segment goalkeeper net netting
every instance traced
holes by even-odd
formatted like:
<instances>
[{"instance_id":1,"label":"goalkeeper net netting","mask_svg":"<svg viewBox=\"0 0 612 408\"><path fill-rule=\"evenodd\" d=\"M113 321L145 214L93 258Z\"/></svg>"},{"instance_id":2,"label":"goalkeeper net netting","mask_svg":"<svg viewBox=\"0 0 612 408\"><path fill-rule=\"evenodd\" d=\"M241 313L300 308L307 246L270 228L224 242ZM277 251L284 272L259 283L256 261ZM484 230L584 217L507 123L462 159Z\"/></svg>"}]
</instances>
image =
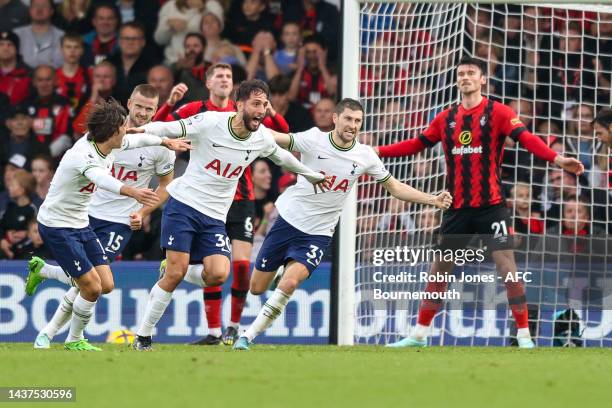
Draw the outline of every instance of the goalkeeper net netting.
<instances>
[{"instance_id":1,"label":"goalkeeper net netting","mask_svg":"<svg viewBox=\"0 0 612 408\"><path fill-rule=\"evenodd\" d=\"M600 107L610 106L612 58L612 16L610 6L534 5L379 2L360 2L360 33L359 96L366 110L362 142L374 145L385 145L417 136L437 114L458 100L454 70L463 53L483 59L490 69L484 95L513 107L527 128L556 150L581 159L588 171L578 178L538 159L508 139L501 171L515 236L517 270L534 272L532 281L526 285L531 330L539 345L612 345L612 300L609 289L612 279L607 276L610 249L605 236L610 225L612 172L608 148L594 138L591 120ZM431 263L380 262L378 249L431 248L443 215L430 207L404 203L392 198L370 179L359 184L357 203L355 343L389 343L412 333L418 312L419 300L375 300L375 290L412 291L424 290L424 283L382 283L375 280L376 271L388 275L427 272ZM461 290L472 302L446 302L433 322L430 337L433 344L468 345L503 345L512 344L513 320L508 307L503 282L496 285L464 285ZM445 164L440 144L415 156L383 160L393 175L401 181L429 193L443 192L445 185ZM495 272L490 262L455 267L455 271Z\"/></svg>"}]
</instances>

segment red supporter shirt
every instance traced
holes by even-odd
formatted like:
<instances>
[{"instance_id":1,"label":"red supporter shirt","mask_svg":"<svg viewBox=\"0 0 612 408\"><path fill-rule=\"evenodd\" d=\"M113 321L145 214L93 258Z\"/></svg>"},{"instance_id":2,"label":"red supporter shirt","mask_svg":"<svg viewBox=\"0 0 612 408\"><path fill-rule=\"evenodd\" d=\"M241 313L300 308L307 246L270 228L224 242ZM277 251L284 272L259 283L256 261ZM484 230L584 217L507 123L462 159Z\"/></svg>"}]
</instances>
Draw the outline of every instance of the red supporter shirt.
<instances>
[{"instance_id":1,"label":"red supporter shirt","mask_svg":"<svg viewBox=\"0 0 612 408\"><path fill-rule=\"evenodd\" d=\"M4 93L9 97L11 105L15 105L20 103L27 98L29 93L30 77L30 72L25 66L18 66L11 71L4 73L2 69L0 69L0 93Z\"/></svg>"},{"instance_id":2,"label":"red supporter shirt","mask_svg":"<svg viewBox=\"0 0 612 408\"><path fill-rule=\"evenodd\" d=\"M72 108L74 109L78 108L81 104L85 95L87 95L91 85L91 74L90 70L80 66L74 76L70 77L66 76L61 68L56 69L56 75L57 85L56 92L68 100Z\"/></svg>"},{"instance_id":3,"label":"red supporter shirt","mask_svg":"<svg viewBox=\"0 0 612 408\"><path fill-rule=\"evenodd\" d=\"M381 157L395 157L413 155L441 141L446 161L446 187L453 196L453 209L486 207L504 202L501 175L501 167L505 138L509 137L519 142L529 151L541 159L552 162L558 154L551 149L539 138L528 131L510 107L483 97L482 103L470 109L466 109L460 104L451 107L437 115L426 130L416 138L379 148Z\"/></svg>"},{"instance_id":4,"label":"red supporter shirt","mask_svg":"<svg viewBox=\"0 0 612 408\"><path fill-rule=\"evenodd\" d=\"M158 111L153 119L155 121L171 121L188 118L199 113L208 111L225 112L232 112L236 111L236 106L234 101L230 100L227 106L223 108L215 106L210 99L206 101L197 101L185 104L175 111L171 112L172 107L165 103ZM247 166L242 176L239 180L234 199L234 201L249 200L255 200L251 171L251 166ZM262 122L263 125L278 132L288 133L289 129L288 125L283 116L277 113L273 118L266 116Z\"/></svg>"},{"instance_id":5,"label":"red supporter shirt","mask_svg":"<svg viewBox=\"0 0 612 408\"><path fill-rule=\"evenodd\" d=\"M67 100L60 96L54 94L49 100L33 99L29 100L24 103L27 107L29 115L33 118L33 122L32 129L36 136L39 142L47 145L64 135L70 136L71 130L70 121L72 112Z\"/></svg>"}]
</instances>

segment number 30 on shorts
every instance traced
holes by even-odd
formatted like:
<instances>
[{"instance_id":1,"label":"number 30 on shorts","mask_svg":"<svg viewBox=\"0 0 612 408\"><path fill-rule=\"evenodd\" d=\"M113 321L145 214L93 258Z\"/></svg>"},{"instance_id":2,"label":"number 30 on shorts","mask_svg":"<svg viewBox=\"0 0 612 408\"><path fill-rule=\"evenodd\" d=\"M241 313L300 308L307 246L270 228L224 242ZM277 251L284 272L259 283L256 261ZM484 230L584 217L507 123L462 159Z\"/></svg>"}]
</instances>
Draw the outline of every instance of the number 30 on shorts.
<instances>
[{"instance_id":1,"label":"number 30 on shorts","mask_svg":"<svg viewBox=\"0 0 612 408\"><path fill-rule=\"evenodd\" d=\"M310 245L310 251L306 253L307 259L308 257L307 262L315 267L319 265L323 256L323 251L319 247L314 245Z\"/></svg>"},{"instance_id":2,"label":"number 30 on shorts","mask_svg":"<svg viewBox=\"0 0 612 408\"><path fill-rule=\"evenodd\" d=\"M221 248L221 251L224 252L231 253L231 248L230 239L229 237L222 234L214 234L217 239L216 247Z\"/></svg>"}]
</instances>

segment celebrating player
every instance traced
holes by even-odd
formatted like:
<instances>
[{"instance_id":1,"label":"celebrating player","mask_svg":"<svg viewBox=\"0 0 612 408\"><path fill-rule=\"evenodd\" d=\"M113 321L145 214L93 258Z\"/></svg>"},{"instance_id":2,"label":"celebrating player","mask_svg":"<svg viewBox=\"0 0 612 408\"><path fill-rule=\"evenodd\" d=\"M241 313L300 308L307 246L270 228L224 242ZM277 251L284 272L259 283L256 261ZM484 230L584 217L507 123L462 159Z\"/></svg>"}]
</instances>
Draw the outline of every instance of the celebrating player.
<instances>
[{"instance_id":1,"label":"celebrating player","mask_svg":"<svg viewBox=\"0 0 612 408\"><path fill-rule=\"evenodd\" d=\"M267 157L280 166L304 176L313 184L325 183L325 176L311 170L297 160L294 156L278 147L268 129L260 125L267 111L269 90L266 84L258 79L241 83L237 92L237 112L206 112L174 122L157 122L149 124L138 130L161 135L185 136L191 140L194 147L185 174L168 185L170 198L164 210L162 221L161 244L166 251L167 266L162 278L152 289L134 344L135 350L150 350L153 330L172 298L172 293L182 279L201 287L222 285L229 273L230 259L230 244L225 225L226 217L234 196L237 184L245 169L258 157ZM204 271L188 267L191 259L197 259L203 263Z\"/></svg>"},{"instance_id":2,"label":"celebrating player","mask_svg":"<svg viewBox=\"0 0 612 408\"><path fill-rule=\"evenodd\" d=\"M501 176L501 161L505 138L509 137L518 142L539 158L555 164L572 173L579 174L584 173L584 167L578 160L561 156L551 149L539 138L529 132L509 107L482 96L482 88L486 83L487 66L477 58L463 57L457 67L457 83L461 96L461 102L438 114L424 132L416 138L379 148L380 157L396 157L413 155L441 141L446 161L447 174L446 183L454 198L452 209L444 214L440 231L442 238L439 246L443 249L457 249L462 247L466 237L457 237L458 234L490 234L487 244L491 252L498 271L504 276L517 271L511 244L511 220L503 202ZM511 282L505 281L508 301L518 328L517 337L520 348L531 348L535 346L530 336L524 285L520 282ZM414 335L388 346L394 347L427 346L427 331L440 305L439 301L426 300L421 305ZM453 262L433 261L430 274L449 274L453 267ZM446 290L446 283L432 283L427 284L426 292L442 292Z\"/></svg>"},{"instance_id":3,"label":"celebrating player","mask_svg":"<svg viewBox=\"0 0 612 408\"><path fill-rule=\"evenodd\" d=\"M159 184L156 193L160 199L154 206L141 206L136 200L98 188L93 195L89 211L89 222L93 231L104 246L105 252L111 263L121 253L131 238L132 230L140 229L144 218L167 200L166 185L173 180L175 153L158 145L122 151L116 154L111 173L116 178L127 185L136 188L147 188L154 174L158 176ZM142 126L149 122L156 111L158 104L158 91L150 85L144 84L135 87L128 101L128 112L127 127ZM73 287L64 296L53 317L38 335L33 347L45 349L50 348L50 342L55 335L68 321L72 312L72 305L78 293L78 288ZM70 285L71 279L61 267L47 264L41 258L35 257L29 263L30 270L26 284L26 294L32 295L40 283L47 278L54 278ZM113 276L109 275L100 275L102 294L110 293L114 287Z\"/></svg>"},{"instance_id":4,"label":"celebrating player","mask_svg":"<svg viewBox=\"0 0 612 408\"><path fill-rule=\"evenodd\" d=\"M363 107L358 101L346 98L337 104L333 119L335 127L332 132L324 132L316 128L296 134L281 134L274 132L277 143L287 149L301 153L302 163L332 177L327 192L320 194L304 178L299 178L297 184L287 189L276 201L279 217L266 237L257 258L251 280L251 293L258 295L266 292L279 266L285 266L284 272L274 292L264 305L255 320L234 345L235 350L248 350L253 339L271 325L282 312L295 290L318 266L330 242L346 198L360 175L367 174L374 178L393 196L403 201L434 205L439 208L448 208L453 200L448 191L435 196L421 192L400 182L391 175L371 148L358 142L357 136L363 122Z\"/></svg>"},{"instance_id":5,"label":"celebrating player","mask_svg":"<svg viewBox=\"0 0 612 408\"><path fill-rule=\"evenodd\" d=\"M612 108L602 108L598 113L592 122L594 128L596 138L597 137L610 148L612 148Z\"/></svg>"},{"instance_id":6,"label":"celebrating player","mask_svg":"<svg viewBox=\"0 0 612 408\"><path fill-rule=\"evenodd\" d=\"M230 323L222 337L221 324L222 285L203 288L204 307L209 331L207 336L191 344L198 345L217 345L222 341L227 345L233 344L237 337L240 320L249 288L249 272L253 238L253 221L255 217L254 191L251 176L251 166L247 166L239 180L233 202L227 215L227 233L230 239L232 255L231 316ZM192 102L182 106L174 112L169 113L172 108L183 96L187 90L185 84L179 84L174 87L167 102L160 109L154 119L168 121L183 119L205 111L228 112L236 112L236 103L229 98L233 88L232 66L222 63L218 63L211 66L206 73L206 87L210 93L210 100ZM286 133L289 129L285 119L268 105L269 116L264 117L262 124L273 130ZM203 268L201 260L191 260L195 262L189 268L194 268L201 273ZM159 269L163 273L166 264L165 259Z\"/></svg>"},{"instance_id":7,"label":"celebrating player","mask_svg":"<svg viewBox=\"0 0 612 408\"><path fill-rule=\"evenodd\" d=\"M107 256L101 243L89 224L88 209L94 192L98 187L114 193L133 198L144 205L155 206L159 200L157 194L146 188L136 188L125 184L108 174L114 162L116 150L123 150L141 147L162 145L177 150L186 150L190 145L185 141L164 139L150 135L132 135L124 137L126 128L125 111L116 101L98 103L87 120L88 134L80 139L75 144L64 156L54 176L47 196L38 214L39 230L41 236L61 268L74 279L79 290L72 304L72 310L70 330L64 348L71 350L101 351L83 338L83 330L91 318L96 302L102 291L101 277L112 277Z\"/></svg>"}]
</instances>

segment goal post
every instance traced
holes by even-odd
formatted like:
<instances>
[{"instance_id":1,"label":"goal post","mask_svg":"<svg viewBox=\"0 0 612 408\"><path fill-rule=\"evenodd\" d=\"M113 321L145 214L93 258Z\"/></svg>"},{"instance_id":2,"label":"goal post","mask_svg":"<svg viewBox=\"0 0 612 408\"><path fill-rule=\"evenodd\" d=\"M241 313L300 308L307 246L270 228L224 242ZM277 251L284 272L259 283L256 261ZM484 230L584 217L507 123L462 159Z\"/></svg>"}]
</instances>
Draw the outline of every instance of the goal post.
<instances>
[{"instance_id":1,"label":"goal post","mask_svg":"<svg viewBox=\"0 0 612 408\"><path fill-rule=\"evenodd\" d=\"M527 288L528 303L536 308L530 318L539 326L534 334L542 345L552 345L560 311L575 310L586 345L612 345L612 278L605 273L612 270L611 252L606 233L612 221L611 173L610 152L590 135L589 143L583 143L594 112L610 103L612 57L606 45L612 44L612 6L596 4L497 4L343 0L341 97L359 98L365 108L364 126L359 137L364 144L382 145L416 137L437 114L459 99L455 85L455 66L464 53L484 60L490 68L485 95L512 107L533 132L558 151L589 163L587 174L576 180L559 176L553 166L539 161L520 146L507 143L503 167L503 186L508 200L520 189L526 188L536 227L522 231L520 199L508 201L522 246L515 250L520 268L531 268L547 246L552 225L564 229L563 205L570 200L567 190L586 205L591 236L598 230L604 243L601 277L602 286L586 307L571 296L552 294L556 289L554 282L574 279L578 254L571 252L580 246L580 237L558 239L555 255L537 264L547 274ZM372 281L374 250L407 246L432 247L442 214L422 205L405 205L391 198L370 179L361 180L344 207L339 226L337 309L337 341L339 345L387 343L410 334L415 324L419 302L373 302L372 293L377 284ZM503 345L510 343L512 322L502 287L492 293L495 305L491 310L466 312L448 305L442 307L432 325L432 344ZM430 194L445 190L445 161L438 145L413 157L383 160L395 178ZM429 270L429 262L408 266L396 264L385 266L387 271L419 273ZM405 284L403 290L422 290L424 285ZM476 267L479 273L493 268L485 263Z\"/></svg>"}]
</instances>

